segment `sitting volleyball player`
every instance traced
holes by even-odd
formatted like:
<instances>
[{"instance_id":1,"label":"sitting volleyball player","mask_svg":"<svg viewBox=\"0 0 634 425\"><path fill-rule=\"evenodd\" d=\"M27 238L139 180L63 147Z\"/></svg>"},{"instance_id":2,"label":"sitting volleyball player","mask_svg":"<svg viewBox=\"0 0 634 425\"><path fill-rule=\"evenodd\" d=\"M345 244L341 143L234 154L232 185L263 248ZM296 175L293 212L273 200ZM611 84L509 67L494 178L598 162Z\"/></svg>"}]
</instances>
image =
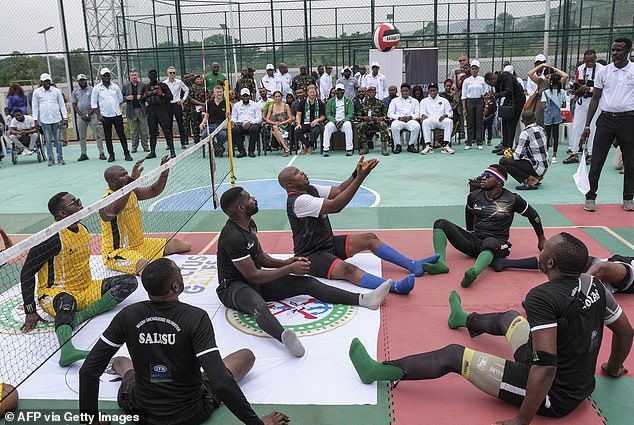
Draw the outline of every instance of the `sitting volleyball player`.
<instances>
[{"instance_id":1,"label":"sitting volleyball player","mask_svg":"<svg viewBox=\"0 0 634 425\"><path fill-rule=\"evenodd\" d=\"M169 170L164 170L152 185L135 189L125 196L98 211L102 221L102 254L104 263L108 268L122 272L139 274L145 265L151 260L167 255L188 252L192 246L187 242L174 238L170 239L145 237L143 232L141 212L138 201L152 199L161 194L165 188L168 178ZM130 176L122 166L112 166L107 168L104 173L104 177L109 187L104 197L122 188L139 177L143 169L141 165L144 160L138 160L134 166ZM170 156L164 156L161 161L161 165L168 162Z\"/></svg>"},{"instance_id":2,"label":"sitting volleyball player","mask_svg":"<svg viewBox=\"0 0 634 425\"><path fill-rule=\"evenodd\" d=\"M217 290L219 298L225 306L253 315L261 329L285 345L294 356L301 357L305 354L304 348L295 333L290 329L285 330L269 309L267 302L279 300L299 295L310 295L324 302L361 306L377 310L389 291L391 282L389 279L373 291L365 294L352 293L321 283L315 278L303 275L309 272L311 261L304 257L294 257L283 260L273 258L263 251L257 236L257 226L251 217L259 211L256 199L241 187L235 187L226 191L222 196L220 202L221 208L230 217L221 232L218 242L218 256L217 260L219 283Z\"/></svg>"},{"instance_id":3,"label":"sitting volleyball player","mask_svg":"<svg viewBox=\"0 0 634 425\"><path fill-rule=\"evenodd\" d=\"M71 341L72 331L81 323L115 306L130 295L137 287L136 277L129 274L120 275L100 280L92 280L90 264L91 246L90 234L84 225L76 222L33 248L29 251L20 275L22 294L26 316L22 331L29 332L34 329L39 321L44 321L36 310L35 298L36 278L37 273L37 300L42 309L51 316L55 317L55 330L61 349L59 362L60 366L68 366L78 360L85 358L89 352L75 349ZM55 221L59 221L83 209L80 199L66 192L59 192L48 201L48 208Z\"/></svg>"},{"instance_id":4,"label":"sitting volleyball player","mask_svg":"<svg viewBox=\"0 0 634 425\"><path fill-rule=\"evenodd\" d=\"M468 287L487 266L497 257L505 257L509 255L511 246L509 240L509 232L516 212L528 218L538 238L538 250L542 250L546 240L539 215L525 200L518 195L505 189L504 185L508 177L506 169L502 165L492 164L482 173L481 189L472 191L468 196L465 212L466 230L444 219L436 220L434 224L433 239L434 251L440 255L440 259L434 264L424 264L425 271L431 274L447 273L449 269L446 264L446 247L448 241L461 252L477 259L473 267L467 270L461 283L462 287Z\"/></svg>"},{"instance_id":5,"label":"sitting volleyball player","mask_svg":"<svg viewBox=\"0 0 634 425\"><path fill-rule=\"evenodd\" d=\"M376 159L365 161L363 155L357 164L352 176L337 186L326 186L312 185L305 173L294 167L285 167L278 176L279 183L287 192L287 214L292 228L295 255L306 257L310 260L309 274L317 277L346 280L361 287L375 289L386 280L366 272L344 260L362 251L370 250L378 257L408 270L411 274L401 280L393 281L390 291L401 294L408 294L414 288L415 277L424 275L423 263L432 264L440 258L437 254L422 260L411 260L380 240L375 234L370 233L334 236L328 216L329 213L338 213L351 201L365 179L378 163Z\"/></svg>"},{"instance_id":6,"label":"sitting volleyball player","mask_svg":"<svg viewBox=\"0 0 634 425\"><path fill-rule=\"evenodd\" d=\"M554 417L566 416L591 394L595 387L595 370L605 325L613 332L609 360L600 367L606 376L619 377L628 373L622 364L629 354L634 333L626 315L610 293L598 279L582 273L587 259L587 249L583 242L566 233L560 233L548 240L539 259L540 270L548 276L548 281L532 289L523 303L526 313L526 319L516 311L481 314L463 312L459 295L453 290L449 300L451 308L448 325L452 328L466 327L472 337L482 334L505 336L514 353L514 361L470 349L458 344L452 344L435 351L413 355L396 360L380 363L371 359L358 339L353 340L350 349L350 356L354 366L363 382L436 379L449 373L459 374L485 393L520 407L516 418L495 424L529 424L536 414Z\"/></svg>"}]
</instances>

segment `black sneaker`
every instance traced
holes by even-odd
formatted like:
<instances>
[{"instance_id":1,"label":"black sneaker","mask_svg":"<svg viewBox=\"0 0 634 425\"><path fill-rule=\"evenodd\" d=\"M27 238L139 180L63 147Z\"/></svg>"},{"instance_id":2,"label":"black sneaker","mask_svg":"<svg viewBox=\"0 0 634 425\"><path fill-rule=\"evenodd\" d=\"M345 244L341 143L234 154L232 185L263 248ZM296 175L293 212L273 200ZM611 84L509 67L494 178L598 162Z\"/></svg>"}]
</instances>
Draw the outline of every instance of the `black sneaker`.
<instances>
[{"instance_id":1,"label":"black sneaker","mask_svg":"<svg viewBox=\"0 0 634 425\"><path fill-rule=\"evenodd\" d=\"M353 155L353 151L352 150L348 150L347 152L346 150L346 156L351 156Z\"/></svg>"},{"instance_id":2,"label":"black sneaker","mask_svg":"<svg viewBox=\"0 0 634 425\"><path fill-rule=\"evenodd\" d=\"M155 152L151 152L144 158L147 159L152 159L157 157L156 153Z\"/></svg>"},{"instance_id":3,"label":"black sneaker","mask_svg":"<svg viewBox=\"0 0 634 425\"><path fill-rule=\"evenodd\" d=\"M323 157L329 157L329 151L325 150L324 150L322 154Z\"/></svg>"},{"instance_id":4,"label":"black sneaker","mask_svg":"<svg viewBox=\"0 0 634 425\"><path fill-rule=\"evenodd\" d=\"M127 161L133 161L133 160L132 156L128 153L126 153L124 158L126 162Z\"/></svg>"},{"instance_id":5,"label":"black sneaker","mask_svg":"<svg viewBox=\"0 0 634 425\"><path fill-rule=\"evenodd\" d=\"M109 156L107 161L110 162L114 162L115 160L115 156L113 155L111 155Z\"/></svg>"},{"instance_id":6,"label":"black sneaker","mask_svg":"<svg viewBox=\"0 0 634 425\"><path fill-rule=\"evenodd\" d=\"M246 152L244 151L240 151L236 157L237 158L242 158L247 156Z\"/></svg>"},{"instance_id":7,"label":"black sneaker","mask_svg":"<svg viewBox=\"0 0 634 425\"><path fill-rule=\"evenodd\" d=\"M408 145L407 150L407 152L413 153L417 153L419 152L414 145Z\"/></svg>"},{"instance_id":8,"label":"black sneaker","mask_svg":"<svg viewBox=\"0 0 634 425\"><path fill-rule=\"evenodd\" d=\"M526 182L524 182L524 183L520 185L515 187L516 190L538 190L538 186L532 186L530 185Z\"/></svg>"},{"instance_id":9,"label":"black sneaker","mask_svg":"<svg viewBox=\"0 0 634 425\"><path fill-rule=\"evenodd\" d=\"M105 160L107 159L104 153L100 153L99 158L99 160Z\"/></svg>"},{"instance_id":10,"label":"black sneaker","mask_svg":"<svg viewBox=\"0 0 634 425\"><path fill-rule=\"evenodd\" d=\"M396 145L394 148L394 149L393 153L396 154L400 154L402 151L402 146L400 145Z\"/></svg>"},{"instance_id":11,"label":"black sneaker","mask_svg":"<svg viewBox=\"0 0 634 425\"><path fill-rule=\"evenodd\" d=\"M81 154L78 160L79 161L84 161L89 159L87 155L85 154Z\"/></svg>"},{"instance_id":12,"label":"black sneaker","mask_svg":"<svg viewBox=\"0 0 634 425\"><path fill-rule=\"evenodd\" d=\"M578 155L574 154L573 154L561 162L564 164L579 163L579 160Z\"/></svg>"},{"instance_id":13,"label":"black sneaker","mask_svg":"<svg viewBox=\"0 0 634 425\"><path fill-rule=\"evenodd\" d=\"M256 156L254 152L249 152L248 155L250 158L255 158Z\"/></svg>"}]
</instances>

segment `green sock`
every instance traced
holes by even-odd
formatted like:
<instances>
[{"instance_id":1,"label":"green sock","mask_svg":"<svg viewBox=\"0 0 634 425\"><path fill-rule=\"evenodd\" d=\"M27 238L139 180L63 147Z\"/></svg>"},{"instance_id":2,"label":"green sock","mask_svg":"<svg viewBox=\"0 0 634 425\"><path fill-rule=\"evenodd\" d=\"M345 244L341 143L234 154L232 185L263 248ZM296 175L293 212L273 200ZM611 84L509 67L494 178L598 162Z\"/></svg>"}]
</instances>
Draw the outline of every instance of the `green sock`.
<instances>
[{"instance_id":1,"label":"green sock","mask_svg":"<svg viewBox=\"0 0 634 425\"><path fill-rule=\"evenodd\" d=\"M76 312L73 322L73 328L76 328L80 324L112 308L118 304L118 302L114 296L110 292L106 292L100 299L83 310Z\"/></svg>"},{"instance_id":2,"label":"green sock","mask_svg":"<svg viewBox=\"0 0 634 425\"><path fill-rule=\"evenodd\" d=\"M462 327L466 327L468 314L462 309L460 296L454 289L449 296L449 302L451 311L448 320L448 326L452 329L456 329Z\"/></svg>"},{"instance_id":3,"label":"green sock","mask_svg":"<svg viewBox=\"0 0 634 425\"><path fill-rule=\"evenodd\" d=\"M481 252L478 256L476 261L473 267L469 269L465 272L464 277L460 285L465 288L469 287L482 271L488 267L491 263L494 257L492 251L486 250Z\"/></svg>"},{"instance_id":4,"label":"green sock","mask_svg":"<svg viewBox=\"0 0 634 425\"><path fill-rule=\"evenodd\" d=\"M449 269L446 264L446 256L447 238L443 230L439 229L434 229L433 234L433 241L434 249L435 253L441 255L436 263L423 263L423 269L428 273L432 275L444 273L448 273Z\"/></svg>"},{"instance_id":5,"label":"green sock","mask_svg":"<svg viewBox=\"0 0 634 425\"><path fill-rule=\"evenodd\" d=\"M404 375L404 371L398 367L381 363L374 360L370 357L365 348L357 337L351 343L349 351L349 356L362 382L366 384L370 384L376 381L396 381L401 379Z\"/></svg>"},{"instance_id":6,"label":"green sock","mask_svg":"<svg viewBox=\"0 0 634 425\"><path fill-rule=\"evenodd\" d=\"M72 329L70 325L62 325L57 327L55 331L61 348L60 353L60 358L59 362L60 366L65 367L69 366L78 360L85 359L90 351L79 350L74 347L71 340L72 336Z\"/></svg>"}]
</instances>

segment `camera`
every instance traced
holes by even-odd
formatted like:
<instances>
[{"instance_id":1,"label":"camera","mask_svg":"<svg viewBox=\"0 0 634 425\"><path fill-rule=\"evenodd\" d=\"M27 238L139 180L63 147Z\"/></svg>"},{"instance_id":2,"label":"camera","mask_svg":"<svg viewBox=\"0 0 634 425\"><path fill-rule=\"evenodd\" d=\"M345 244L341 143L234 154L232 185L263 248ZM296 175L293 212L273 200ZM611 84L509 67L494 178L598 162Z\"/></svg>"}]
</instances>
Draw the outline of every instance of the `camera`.
<instances>
[{"instance_id":1,"label":"camera","mask_svg":"<svg viewBox=\"0 0 634 425\"><path fill-rule=\"evenodd\" d=\"M582 86L590 87L588 88L594 87L594 82L591 80L579 80L579 82L575 83L574 82L572 86L572 90L575 94ZM592 93L589 91L585 91L585 92L578 94L584 98L587 98L592 97Z\"/></svg>"}]
</instances>

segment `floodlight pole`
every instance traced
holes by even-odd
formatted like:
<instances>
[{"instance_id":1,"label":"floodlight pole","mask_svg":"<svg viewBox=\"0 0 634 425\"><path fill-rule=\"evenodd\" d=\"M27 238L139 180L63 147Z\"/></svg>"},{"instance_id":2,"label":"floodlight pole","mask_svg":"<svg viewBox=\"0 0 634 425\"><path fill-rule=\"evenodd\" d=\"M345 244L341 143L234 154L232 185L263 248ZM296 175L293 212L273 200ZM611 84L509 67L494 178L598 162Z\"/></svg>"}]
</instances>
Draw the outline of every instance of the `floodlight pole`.
<instances>
[{"instance_id":1,"label":"floodlight pole","mask_svg":"<svg viewBox=\"0 0 634 425\"><path fill-rule=\"evenodd\" d=\"M55 27L51 26L37 32L40 34L43 34L44 36L45 48L48 71L49 75L51 75L51 67L50 62L48 45L47 40L47 35L46 33Z\"/></svg>"}]
</instances>

